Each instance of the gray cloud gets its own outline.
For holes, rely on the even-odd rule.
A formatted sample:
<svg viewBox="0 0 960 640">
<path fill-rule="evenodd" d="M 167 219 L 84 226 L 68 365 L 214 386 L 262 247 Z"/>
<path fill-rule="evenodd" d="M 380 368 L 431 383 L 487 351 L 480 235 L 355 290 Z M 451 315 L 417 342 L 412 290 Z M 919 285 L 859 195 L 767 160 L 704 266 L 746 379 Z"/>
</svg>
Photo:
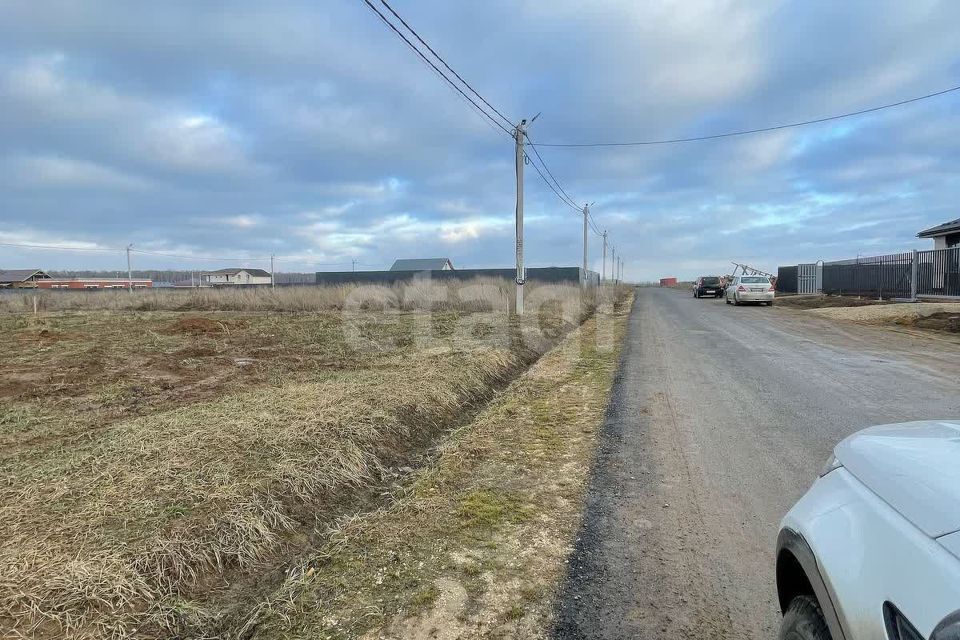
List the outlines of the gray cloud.
<svg viewBox="0 0 960 640">
<path fill-rule="evenodd" d="M 362 2 L 191 3 L 64 2 L 2 3 L 0 31 L 0 242 L 64 243 L 85 248 L 126 246 L 201 256 L 293 256 L 284 269 L 310 269 L 310 262 L 386 265 L 399 256 L 448 255 L 464 266 L 505 266 L 512 262 L 513 169 L 511 140 L 477 115 L 371 15 Z M 441 3 L 412 1 L 396 6 L 460 73 L 512 118 L 542 113 L 530 132 L 535 141 L 623 140 L 686 136 L 821 116 L 937 90 L 950 84 L 960 66 L 954 27 L 960 20 L 960 5 L 950 2 L 652 2 L 535 2 Z M 749 137 L 678 146 L 580 150 L 544 148 L 540 151 L 574 198 L 597 202 L 593 213 L 628 260 L 628 275 L 640 278 L 722 271 L 731 259 L 754 260 L 759 266 L 913 248 L 917 229 L 957 216 L 959 144 L 955 123 L 960 96 L 945 97 L 852 120 Z M 532 265 L 580 264 L 580 219 L 544 188 L 530 166 L 527 171 L 527 253 Z M 122 254 L 39 252 L 1 248 L 0 266 L 119 267 Z M 173 258 L 137 256 L 144 266 L 179 266 Z"/>
</svg>

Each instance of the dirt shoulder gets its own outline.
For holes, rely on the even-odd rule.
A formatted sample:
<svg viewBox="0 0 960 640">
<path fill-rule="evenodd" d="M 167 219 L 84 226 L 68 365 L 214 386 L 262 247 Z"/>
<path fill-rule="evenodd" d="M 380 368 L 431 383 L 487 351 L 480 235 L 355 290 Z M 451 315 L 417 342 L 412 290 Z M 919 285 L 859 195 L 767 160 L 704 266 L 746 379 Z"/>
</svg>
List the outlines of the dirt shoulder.
<svg viewBox="0 0 960 640">
<path fill-rule="evenodd" d="M 586 482 L 618 360 L 619 347 L 629 308 L 628 302 L 614 309 L 601 310 L 515 381 L 471 422 L 453 433 L 438 449 L 435 463 L 414 474 L 412 481 L 393 494 L 390 505 L 378 511 L 344 519 L 332 531 L 329 543 L 290 572 L 290 579 L 273 598 L 236 629 L 257 638 L 455 638 L 488 637 L 537 638 L 546 637 L 556 593 L 579 522 Z"/>
<path fill-rule="evenodd" d="M 810 310 L 812 314 L 833 319 L 879 324 L 887 324 L 894 323 L 912 325 L 916 320 L 942 313 L 960 314 L 960 303 L 901 303 L 847 308 L 827 308 Z"/>
<path fill-rule="evenodd" d="M 835 296 L 802 294 L 798 295 L 786 295 L 778 294 L 776 300 L 777 306 L 796 309 L 812 309 L 842 307 L 862 307 L 892 304 L 892 302 L 851 296 Z"/>
</svg>

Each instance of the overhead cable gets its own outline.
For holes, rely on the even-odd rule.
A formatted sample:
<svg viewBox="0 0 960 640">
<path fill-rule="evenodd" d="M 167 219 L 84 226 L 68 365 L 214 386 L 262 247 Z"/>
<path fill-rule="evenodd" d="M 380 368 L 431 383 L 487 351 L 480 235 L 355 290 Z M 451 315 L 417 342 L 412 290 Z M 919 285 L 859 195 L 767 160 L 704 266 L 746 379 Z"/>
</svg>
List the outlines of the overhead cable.
<svg viewBox="0 0 960 640">
<path fill-rule="evenodd" d="M 382 22 L 386 25 L 412 49 L 418 56 L 429 64 L 440 77 L 448 83 L 477 108 L 481 113 L 498 127 L 505 133 L 512 138 L 513 133 L 481 107 L 435 64 L 391 22 L 387 18 L 383 13 L 378 10 L 370 0 L 363 0 L 368 7 L 379 17 Z"/>
<path fill-rule="evenodd" d="M 491 109 L 509 126 L 513 126 L 513 121 L 504 115 L 478 92 L 443 59 L 389 4 L 384 0 L 380 1 L 403 25 L 407 30 L 415 36 L 418 41 L 424 45 L 437 60 L 438 60 L 464 85 L 486 105 Z"/>
<path fill-rule="evenodd" d="M 553 143 L 537 143 L 542 147 L 566 147 L 571 148 L 594 147 L 620 147 L 674 144 L 709 140 L 753 134 L 804 126 L 831 121 L 867 114 L 908 104 L 944 95 L 953 92 L 960 91 L 960 86 L 956 86 L 944 90 L 896 102 L 851 112 L 825 117 L 760 128 L 728 132 L 694 137 L 624 142 Z"/>
</svg>

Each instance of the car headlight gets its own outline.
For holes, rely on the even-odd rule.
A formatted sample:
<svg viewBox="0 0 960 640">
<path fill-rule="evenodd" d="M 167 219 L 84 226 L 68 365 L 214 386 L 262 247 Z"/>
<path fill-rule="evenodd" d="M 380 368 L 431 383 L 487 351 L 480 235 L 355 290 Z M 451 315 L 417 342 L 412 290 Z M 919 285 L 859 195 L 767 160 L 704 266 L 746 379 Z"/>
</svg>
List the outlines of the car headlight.
<svg viewBox="0 0 960 640">
<path fill-rule="evenodd" d="M 835 455 L 831 455 L 831 456 L 826 463 L 819 473 L 819 477 L 823 477 L 832 471 L 842 466 L 841 462 L 839 460 Z"/>
</svg>

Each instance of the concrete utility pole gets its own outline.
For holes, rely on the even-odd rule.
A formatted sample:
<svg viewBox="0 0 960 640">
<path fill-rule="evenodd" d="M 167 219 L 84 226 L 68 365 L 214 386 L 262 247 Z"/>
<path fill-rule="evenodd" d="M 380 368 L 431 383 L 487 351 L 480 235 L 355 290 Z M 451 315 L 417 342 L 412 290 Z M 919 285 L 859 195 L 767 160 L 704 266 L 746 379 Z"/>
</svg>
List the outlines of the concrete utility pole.
<svg viewBox="0 0 960 640">
<path fill-rule="evenodd" d="M 617 281 L 617 276 L 616 265 L 617 263 L 616 250 L 615 246 L 611 248 L 611 279 L 615 285 Z"/>
<path fill-rule="evenodd" d="M 603 243 L 602 262 L 601 285 L 606 279 L 606 267 L 607 245 L 607 232 L 608 231 L 604 230 L 603 235 Z"/>
<path fill-rule="evenodd" d="M 356 259 L 352 259 L 352 271 L 355 272 L 356 270 L 356 263 L 357 263 Z"/>
<path fill-rule="evenodd" d="M 131 258 L 131 249 L 133 245 L 131 244 L 126 247 L 127 268 L 128 276 L 128 289 L 131 294 L 133 291 L 132 275 Z"/>
<path fill-rule="evenodd" d="M 275 278 L 274 267 L 275 255 L 271 253 L 270 262 L 271 289 L 275 287 Z"/>
<path fill-rule="evenodd" d="M 523 288 L 525 280 L 525 274 L 523 260 L 523 171 L 525 158 L 524 153 L 524 142 L 527 120 L 523 119 L 514 131 L 515 144 L 516 184 L 516 212 L 515 216 L 516 232 L 516 313 L 521 316 L 524 312 L 523 295 Z"/>
<path fill-rule="evenodd" d="M 586 282 L 588 266 L 588 229 L 589 205 L 585 204 L 583 208 L 583 286 L 586 287 Z"/>
</svg>

